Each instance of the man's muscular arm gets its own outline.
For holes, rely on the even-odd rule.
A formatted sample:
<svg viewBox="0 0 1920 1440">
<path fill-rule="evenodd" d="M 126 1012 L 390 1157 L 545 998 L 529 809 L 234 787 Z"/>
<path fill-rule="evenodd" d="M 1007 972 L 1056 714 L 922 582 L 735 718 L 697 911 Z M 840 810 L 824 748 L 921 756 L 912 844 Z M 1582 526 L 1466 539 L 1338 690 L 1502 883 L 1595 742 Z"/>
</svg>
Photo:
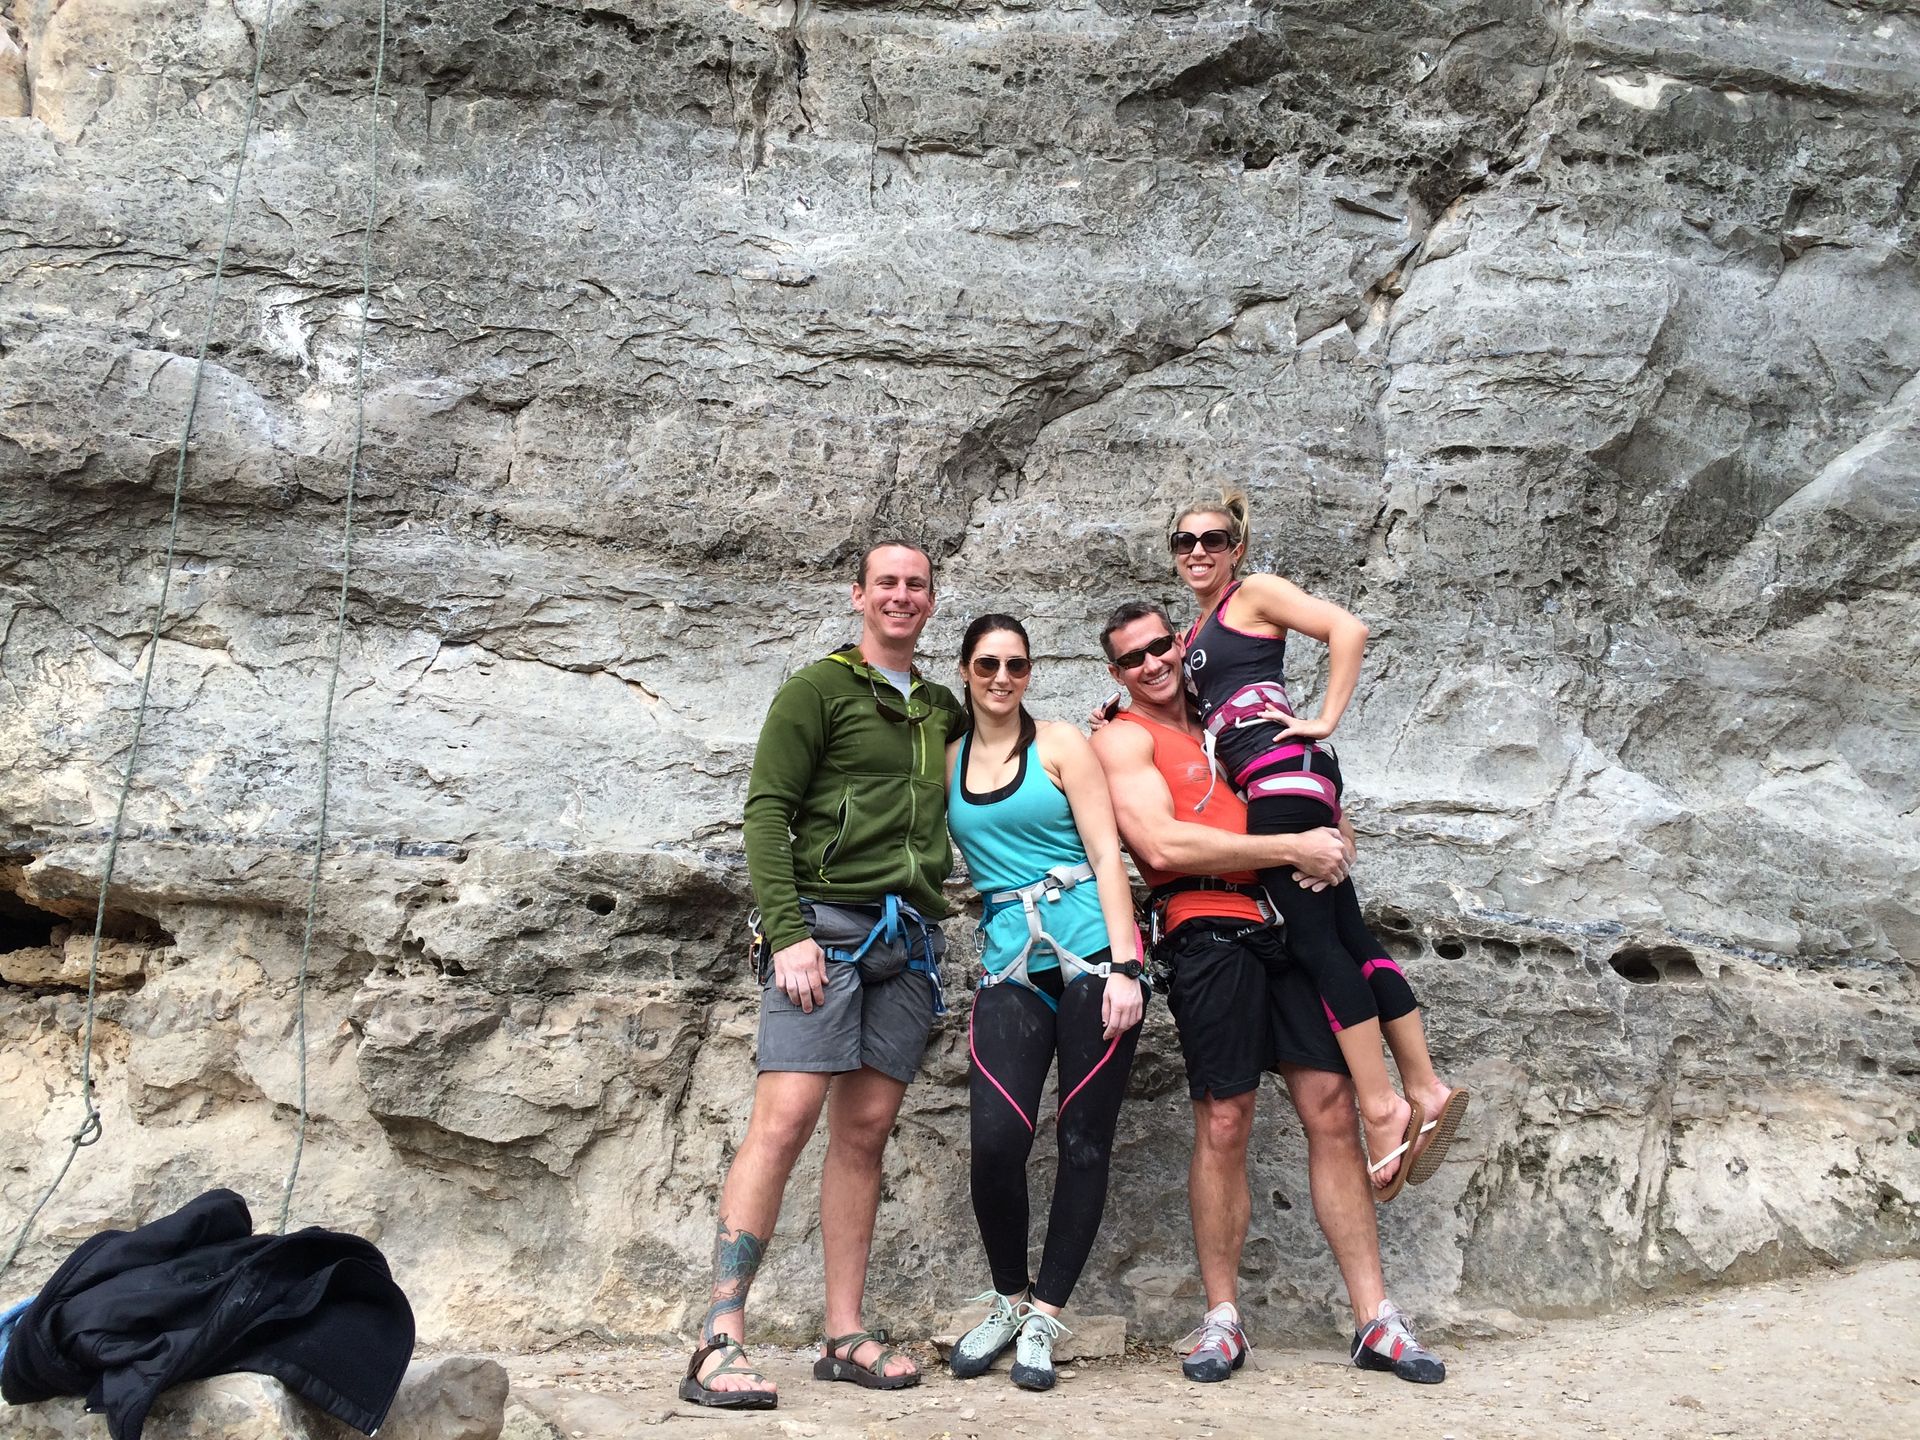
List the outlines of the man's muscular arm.
<svg viewBox="0 0 1920 1440">
<path fill-rule="evenodd" d="M 1137 725 L 1121 724 L 1102 727 L 1091 742 L 1103 766 L 1120 835 L 1135 858 L 1154 868 L 1178 873 L 1211 875 L 1289 865 L 1316 882 L 1332 884 L 1344 878 L 1351 856 L 1338 831 L 1328 828 L 1287 835 L 1241 835 L 1176 818 L 1171 793 L 1153 761 L 1152 735 Z"/>
</svg>

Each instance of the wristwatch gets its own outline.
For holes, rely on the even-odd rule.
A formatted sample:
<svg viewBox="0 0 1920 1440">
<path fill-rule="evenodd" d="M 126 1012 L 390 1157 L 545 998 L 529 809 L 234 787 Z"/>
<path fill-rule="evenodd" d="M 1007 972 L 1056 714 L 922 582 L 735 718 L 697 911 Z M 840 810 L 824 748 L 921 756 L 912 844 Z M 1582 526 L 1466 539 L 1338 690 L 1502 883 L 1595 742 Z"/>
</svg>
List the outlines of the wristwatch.
<svg viewBox="0 0 1920 1440">
<path fill-rule="evenodd" d="M 1145 971 L 1142 963 L 1137 959 L 1130 960 L 1110 962 L 1109 973 L 1139 980 Z"/>
</svg>

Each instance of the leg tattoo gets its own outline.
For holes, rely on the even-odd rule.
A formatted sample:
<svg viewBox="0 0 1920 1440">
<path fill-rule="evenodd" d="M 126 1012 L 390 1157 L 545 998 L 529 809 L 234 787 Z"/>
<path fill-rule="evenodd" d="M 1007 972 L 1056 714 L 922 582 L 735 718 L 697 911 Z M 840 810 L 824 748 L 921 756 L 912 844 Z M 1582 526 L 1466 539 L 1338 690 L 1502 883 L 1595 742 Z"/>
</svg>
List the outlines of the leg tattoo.
<svg viewBox="0 0 1920 1440">
<path fill-rule="evenodd" d="M 702 1322 L 703 1341 L 710 1342 L 717 1336 L 717 1321 L 725 1315 L 744 1312 L 747 1294 L 764 1254 L 766 1240 L 744 1229 L 730 1229 L 723 1215 L 717 1226 L 714 1250 L 711 1304 Z"/>
</svg>

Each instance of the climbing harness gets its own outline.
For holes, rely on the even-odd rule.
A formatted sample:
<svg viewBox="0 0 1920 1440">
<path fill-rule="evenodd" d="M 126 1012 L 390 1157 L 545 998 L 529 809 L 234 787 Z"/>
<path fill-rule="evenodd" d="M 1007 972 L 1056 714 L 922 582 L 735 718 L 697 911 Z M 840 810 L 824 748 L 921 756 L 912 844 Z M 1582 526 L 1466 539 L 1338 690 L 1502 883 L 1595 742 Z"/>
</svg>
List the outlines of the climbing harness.
<svg viewBox="0 0 1920 1440">
<path fill-rule="evenodd" d="M 1228 893 L 1242 896 L 1254 901 L 1266 923 L 1271 923 L 1277 918 L 1263 887 L 1257 883 L 1233 881 L 1212 876 L 1188 875 L 1177 877 L 1150 890 L 1148 897 L 1149 921 L 1148 943 L 1149 953 L 1155 952 L 1166 935 L 1165 918 L 1170 901 L 1178 894 L 1200 891 Z"/>
<path fill-rule="evenodd" d="M 1051 996 L 1033 986 L 1028 972 L 1035 947 L 1043 945 L 1056 956 L 1062 969 L 1070 972 L 1069 981 L 1084 975 L 1107 976 L 1111 970 L 1110 961 L 1095 965 L 1067 948 L 1046 930 L 1041 914 L 1041 905 L 1056 902 L 1066 891 L 1095 879 L 1090 863 L 1053 867 L 1037 880 L 1012 889 L 986 894 L 978 929 L 983 935 L 991 919 L 1019 904 L 1027 921 L 1027 941 L 1011 962 L 997 972 L 983 972 L 980 989 L 1010 980 L 1035 991 L 1056 1011 L 1057 1003 Z"/>
<path fill-rule="evenodd" d="M 930 982 L 934 1016 L 944 1016 L 946 1010 L 938 961 L 933 944 L 934 930 L 914 908 L 896 895 L 888 894 L 882 899 L 879 916 L 857 948 L 822 945 L 822 950 L 828 960 L 841 963 L 862 964 L 876 945 L 899 946 L 905 955 L 904 970 L 926 975 Z"/>
<path fill-rule="evenodd" d="M 933 1011 L 936 1017 L 946 1013 L 941 975 L 934 940 L 938 932 L 909 904 L 896 895 L 886 895 L 881 902 L 877 919 L 856 948 L 821 943 L 822 954 L 830 961 L 863 965 L 863 975 L 878 982 L 892 974 L 869 974 L 868 957 L 876 945 L 898 946 L 905 957 L 900 969 L 925 974 L 931 982 Z M 758 984 L 764 986 L 772 981 L 772 955 L 761 910 L 756 907 L 747 915 L 750 934 L 748 959 Z M 831 904 L 832 909 L 855 912 L 873 907 Z M 818 911 L 823 902 L 802 899 L 801 904 Z"/>
<path fill-rule="evenodd" d="M 1227 729 L 1274 722 L 1261 712 L 1276 708 L 1291 717 L 1294 713 L 1284 684 L 1272 681 L 1260 681 L 1240 688 L 1208 715 L 1205 723 L 1208 732 L 1216 736 Z"/>
<path fill-rule="evenodd" d="M 1285 795 L 1301 795 L 1320 801 L 1330 812 L 1329 824 L 1338 826 L 1343 814 L 1338 791 L 1330 777 L 1313 772 L 1311 768 L 1313 755 L 1318 752 L 1317 747 L 1305 752 L 1302 758 L 1302 770 L 1269 772 L 1251 780 L 1246 786 L 1246 798 L 1250 802 L 1258 798 Z"/>
<path fill-rule="evenodd" d="M 1342 812 L 1332 779 L 1313 773 L 1313 756 L 1322 753 L 1318 745 L 1308 741 L 1285 741 L 1251 758 L 1235 768 L 1234 783 L 1242 787 L 1247 800 L 1269 795 L 1306 794 L 1323 801 L 1331 810 L 1336 825 Z M 1276 723 L 1264 712 L 1272 708 L 1293 716 L 1284 686 L 1271 682 L 1261 682 L 1241 688 L 1212 712 L 1205 723 L 1209 740 L 1215 740 L 1227 730 Z M 1299 771 L 1261 774 L 1298 761 Z"/>
<path fill-rule="evenodd" d="M 997 972 L 983 972 L 978 988 L 982 991 L 1005 982 L 1017 984 L 1039 996 L 1057 1014 L 1059 1001 L 1031 981 L 1030 962 L 1036 948 L 1043 945 L 1054 954 L 1069 984 L 1085 976 L 1107 977 L 1112 971 L 1111 960 L 1095 964 L 1069 949 L 1047 931 L 1041 907 L 1057 901 L 1064 892 L 1096 878 L 1089 862 L 1052 867 L 1039 879 L 1022 886 L 985 895 L 979 929 L 983 934 L 989 920 L 1019 904 L 1027 921 L 1027 940 L 1013 960 Z M 973 1011 L 969 1011 L 968 1054 L 977 1069 L 1033 1132 L 1035 1119 L 1027 1115 L 980 1058 L 974 1039 Z M 1071 1101 L 1111 1059 L 1123 1037 L 1116 1035 L 1109 1041 L 1106 1052 L 1075 1088 L 1061 1099 L 1056 1110 L 1056 1123 Z"/>
</svg>

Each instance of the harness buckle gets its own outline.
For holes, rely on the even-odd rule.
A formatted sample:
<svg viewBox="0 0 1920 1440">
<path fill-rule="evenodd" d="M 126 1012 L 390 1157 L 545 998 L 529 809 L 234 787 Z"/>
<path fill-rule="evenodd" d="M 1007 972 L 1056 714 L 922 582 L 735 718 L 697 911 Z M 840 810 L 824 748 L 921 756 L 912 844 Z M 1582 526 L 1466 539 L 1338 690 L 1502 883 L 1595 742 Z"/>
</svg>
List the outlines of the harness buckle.
<svg viewBox="0 0 1920 1440">
<path fill-rule="evenodd" d="M 930 983 L 933 1014 L 937 1017 L 946 1014 L 941 973 L 932 943 L 933 929 L 920 913 L 894 893 L 883 896 L 878 917 L 857 949 L 829 946 L 821 946 L 826 958 L 838 962 L 859 964 L 877 942 L 900 945 L 903 955 L 902 971 L 926 974 Z M 917 938 L 909 932 L 909 924 L 917 931 Z"/>
</svg>

